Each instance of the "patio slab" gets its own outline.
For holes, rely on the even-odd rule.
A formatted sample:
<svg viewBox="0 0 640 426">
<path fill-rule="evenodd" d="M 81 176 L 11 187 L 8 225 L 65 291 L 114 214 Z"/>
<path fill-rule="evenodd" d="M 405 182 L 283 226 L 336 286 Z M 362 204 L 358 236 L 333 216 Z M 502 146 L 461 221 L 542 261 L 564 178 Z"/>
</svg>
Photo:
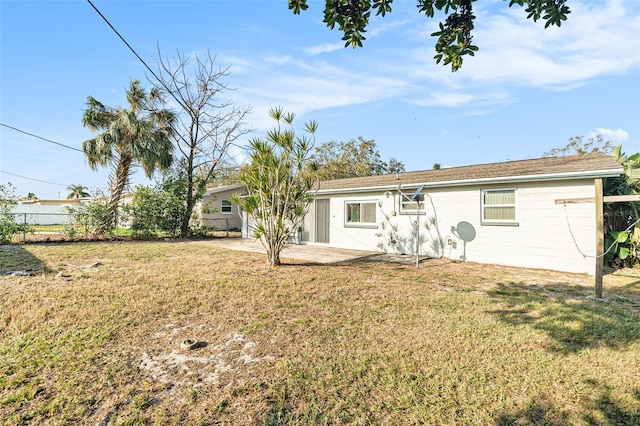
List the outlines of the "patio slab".
<svg viewBox="0 0 640 426">
<path fill-rule="evenodd" d="M 289 258 L 324 264 L 337 263 L 381 254 L 377 252 L 354 250 L 350 250 L 331 247 L 307 244 L 291 245 L 287 245 L 281 253 L 281 258 Z M 211 240 L 195 241 L 192 243 L 219 247 L 233 250 L 237 250 L 267 254 L 259 240 L 236 238 L 223 238 Z"/>
</svg>

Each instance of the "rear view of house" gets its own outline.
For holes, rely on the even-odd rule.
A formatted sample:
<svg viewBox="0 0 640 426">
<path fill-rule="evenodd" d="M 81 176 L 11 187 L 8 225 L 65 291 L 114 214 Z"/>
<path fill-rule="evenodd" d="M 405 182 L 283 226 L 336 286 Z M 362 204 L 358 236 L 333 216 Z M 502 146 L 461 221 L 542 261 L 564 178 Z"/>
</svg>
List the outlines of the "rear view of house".
<svg viewBox="0 0 640 426">
<path fill-rule="evenodd" d="M 231 200 L 234 195 L 243 193 L 244 185 L 227 185 L 209 189 L 206 191 L 200 204 L 199 213 L 201 226 L 211 229 L 227 231 L 242 228 L 242 219 L 237 205 L 233 204 Z"/>
<path fill-rule="evenodd" d="M 439 257 L 514 266 L 542 268 L 593 274 L 595 270 L 596 236 L 596 218 L 594 203 L 557 204 L 557 200 L 595 197 L 595 179 L 619 176 L 623 168 L 614 160 L 601 152 L 577 156 L 554 157 L 395 174 L 342 179 L 321 182 L 301 233 L 301 242 L 343 248 L 416 255 L 416 249 L 421 256 Z"/>
</svg>

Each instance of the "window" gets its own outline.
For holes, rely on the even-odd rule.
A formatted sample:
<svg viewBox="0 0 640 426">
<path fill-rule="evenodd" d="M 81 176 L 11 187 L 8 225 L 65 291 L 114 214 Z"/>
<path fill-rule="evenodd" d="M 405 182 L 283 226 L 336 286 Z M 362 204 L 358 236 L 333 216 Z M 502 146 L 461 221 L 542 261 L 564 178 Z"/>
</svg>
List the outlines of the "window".
<svg viewBox="0 0 640 426">
<path fill-rule="evenodd" d="M 482 190 L 482 220 L 483 224 L 517 224 L 516 219 L 516 193 L 515 189 L 498 189 L 494 190 Z"/>
<path fill-rule="evenodd" d="M 400 212 L 404 214 L 408 214 L 425 213 L 425 202 L 423 194 L 419 194 L 416 200 L 411 200 L 401 195 L 400 208 Z"/>
<path fill-rule="evenodd" d="M 221 213 L 224 214 L 232 214 L 232 205 L 231 201 L 226 199 L 222 199 L 221 202 Z"/>
<path fill-rule="evenodd" d="M 345 202 L 345 221 L 346 225 L 361 225 L 376 226 L 376 202 Z"/>
</svg>

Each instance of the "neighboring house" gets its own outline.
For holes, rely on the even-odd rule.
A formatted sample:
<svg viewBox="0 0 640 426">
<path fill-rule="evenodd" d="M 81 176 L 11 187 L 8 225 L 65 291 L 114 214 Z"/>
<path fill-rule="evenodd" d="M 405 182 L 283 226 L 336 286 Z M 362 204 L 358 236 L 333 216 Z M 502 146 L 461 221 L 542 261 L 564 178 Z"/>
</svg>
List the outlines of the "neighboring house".
<svg viewBox="0 0 640 426">
<path fill-rule="evenodd" d="M 25 223 L 33 225 L 44 225 L 63 224 L 67 222 L 69 216 L 67 207 L 76 208 L 82 203 L 90 202 L 91 198 L 74 198 L 72 199 L 49 200 L 39 199 L 18 201 L 18 204 L 13 208 L 13 212 L 16 217 L 16 221 L 20 223 Z"/>
<path fill-rule="evenodd" d="M 477 262 L 595 274 L 595 260 L 584 256 L 579 251 L 591 256 L 596 254 L 596 216 L 594 203 L 557 204 L 555 200 L 575 198 L 593 198 L 595 194 L 595 179 L 619 176 L 623 169 L 615 160 L 601 152 L 577 156 L 555 157 L 385 175 L 322 181 L 306 217 L 301 235 L 301 243 L 322 244 L 339 248 L 396 253 L 416 254 L 416 240 L 420 256 L 443 257 Z M 419 220 L 418 232 L 415 226 L 417 216 Z M 411 199 L 420 187 L 419 196 Z"/>
<path fill-rule="evenodd" d="M 244 193 L 244 185 L 229 185 L 210 189 L 206 191 L 198 209 L 200 223 L 202 227 L 220 230 L 242 229 L 242 219 L 237 205 L 233 204 L 231 200 L 234 195 Z"/>
</svg>

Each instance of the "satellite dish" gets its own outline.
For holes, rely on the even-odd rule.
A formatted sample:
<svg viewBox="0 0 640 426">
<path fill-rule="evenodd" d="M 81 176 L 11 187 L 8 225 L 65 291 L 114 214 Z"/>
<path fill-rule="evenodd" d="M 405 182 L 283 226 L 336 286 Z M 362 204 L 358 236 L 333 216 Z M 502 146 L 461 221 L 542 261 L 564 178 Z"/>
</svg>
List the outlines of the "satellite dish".
<svg viewBox="0 0 640 426">
<path fill-rule="evenodd" d="M 411 197 L 410 200 L 413 201 L 417 199 L 417 198 L 420 194 L 424 188 L 425 186 L 425 184 L 423 184 L 419 186 Z"/>
<path fill-rule="evenodd" d="M 457 233 L 460 239 L 466 243 L 474 240 L 476 236 L 476 231 L 472 224 L 463 220 L 462 222 L 459 222 L 456 228 Z"/>
</svg>

